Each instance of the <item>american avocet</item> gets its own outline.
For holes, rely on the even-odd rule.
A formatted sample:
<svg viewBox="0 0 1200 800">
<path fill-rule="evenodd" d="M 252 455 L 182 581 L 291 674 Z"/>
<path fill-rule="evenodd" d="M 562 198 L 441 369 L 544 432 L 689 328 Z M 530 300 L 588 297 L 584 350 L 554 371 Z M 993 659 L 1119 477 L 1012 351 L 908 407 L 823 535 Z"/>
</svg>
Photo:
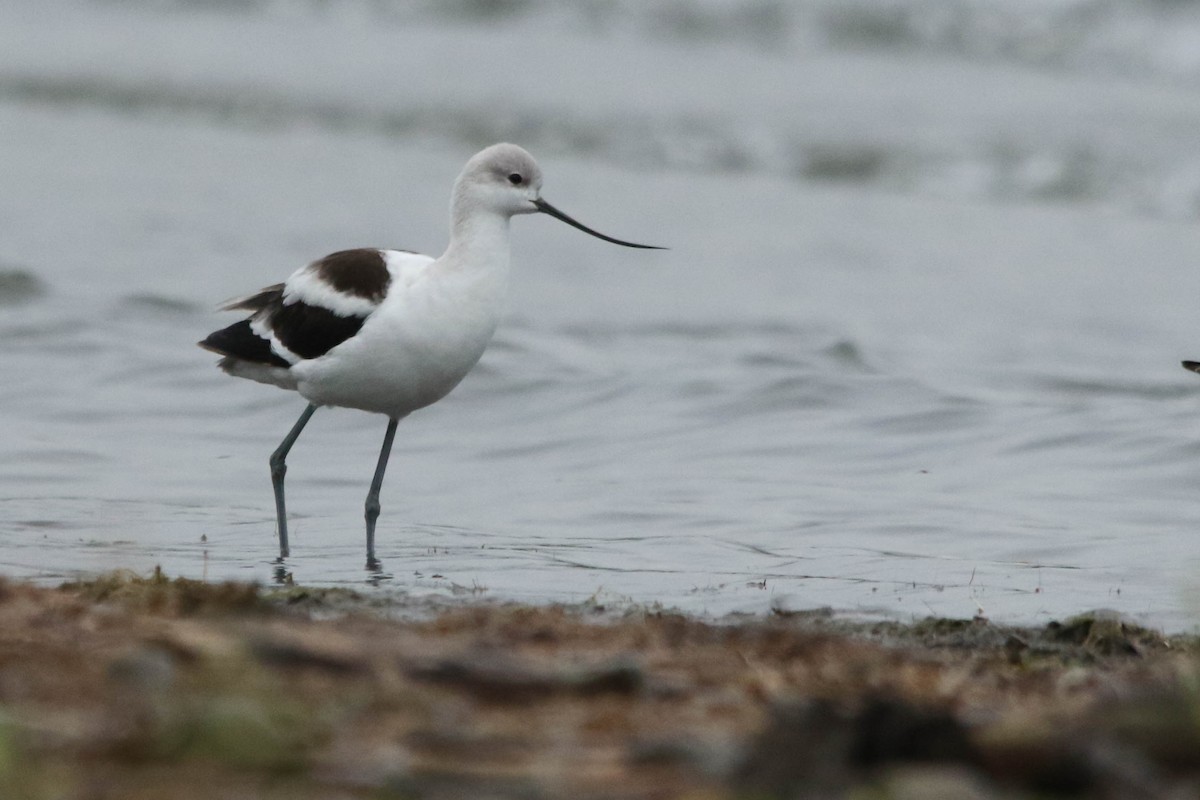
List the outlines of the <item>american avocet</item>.
<svg viewBox="0 0 1200 800">
<path fill-rule="evenodd" d="M 199 345 L 224 357 L 218 364 L 226 373 L 298 392 L 309 404 L 269 460 L 275 499 L 281 559 L 289 555 L 284 486 L 287 454 L 316 409 L 327 404 L 386 414 L 389 420 L 365 506 L 367 563 L 374 566 L 374 530 L 380 510 L 380 489 L 399 419 L 447 395 L 478 362 L 497 325 L 507 287 L 510 260 L 509 221 L 515 215 L 543 212 L 605 241 L 633 248 L 662 249 L 613 239 L 578 222 L 541 199 L 542 172 L 530 154 L 513 144 L 496 144 L 471 157 L 456 181 L 452 193 L 450 243 L 440 259 L 401 250 L 357 249 L 336 252 L 297 270 L 284 282 L 227 303 L 222 309 L 250 311 L 250 317 L 209 335 Z"/>
</svg>

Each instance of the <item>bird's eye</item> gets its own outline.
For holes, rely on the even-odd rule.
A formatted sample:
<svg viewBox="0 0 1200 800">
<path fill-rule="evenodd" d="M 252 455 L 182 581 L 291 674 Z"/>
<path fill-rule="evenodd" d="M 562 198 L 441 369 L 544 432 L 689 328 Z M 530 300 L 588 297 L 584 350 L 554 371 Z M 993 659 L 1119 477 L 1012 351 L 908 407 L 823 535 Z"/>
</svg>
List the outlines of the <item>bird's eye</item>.
<svg viewBox="0 0 1200 800">
<path fill-rule="evenodd" d="M 507 177 L 511 184 L 516 185 L 520 185 L 524 180 L 521 174 L 517 173 L 512 173 Z"/>
</svg>

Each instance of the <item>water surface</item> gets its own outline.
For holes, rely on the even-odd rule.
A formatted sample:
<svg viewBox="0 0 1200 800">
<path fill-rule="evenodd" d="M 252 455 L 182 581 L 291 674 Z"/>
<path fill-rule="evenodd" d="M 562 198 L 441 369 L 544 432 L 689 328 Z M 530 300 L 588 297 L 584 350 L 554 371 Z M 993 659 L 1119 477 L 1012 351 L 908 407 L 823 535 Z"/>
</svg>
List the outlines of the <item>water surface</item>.
<svg viewBox="0 0 1200 800">
<path fill-rule="evenodd" d="M 1180 358 L 1200 358 L 1200 225 L 1200 102 L 1200 14 L 1185 5 L 1099 2 L 1019 3 L 602 3 L 170 2 L 29 0 L 0 8 L 0 408 L 0 572 L 47 581 L 115 567 L 268 582 L 276 577 L 273 508 L 265 460 L 304 407 L 296 396 L 223 376 L 194 342 L 232 318 L 212 310 L 221 300 L 278 281 L 313 257 L 349 246 L 391 246 L 437 253 L 444 247 L 449 186 L 468 155 L 497 139 L 522 142 L 541 159 L 550 201 L 606 233 L 671 246 L 664 254 L 615 249 L 543 217 L 515 219 L 513 309 L 479 367 L 449 398 L 402 423 L 384 490 L 377 575 L 364 570 L 361 509 L 385 420 L 341 409 L 319 411 L 288 460 L 294 555 L 285 566 L 299 581 L 453 597 L 659 605 L 708 614 L 819 606 L 904 616 L 943 614 L 1029 623 L 1103 606 L 1176 631 L 1196 625 L 1200 514 L 1200 380 L 1178 368 Z"/>
</svg>

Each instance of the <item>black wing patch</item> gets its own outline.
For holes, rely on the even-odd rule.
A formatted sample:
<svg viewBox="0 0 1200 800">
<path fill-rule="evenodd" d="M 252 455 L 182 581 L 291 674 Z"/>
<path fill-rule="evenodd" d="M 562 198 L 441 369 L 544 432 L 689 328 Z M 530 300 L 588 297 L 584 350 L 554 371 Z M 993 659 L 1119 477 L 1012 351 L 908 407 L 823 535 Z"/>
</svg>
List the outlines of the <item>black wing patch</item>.
<svg viewBox="0 0 1200 800">
<path fill-rule="evenodd" d="M 231 357 L 251 362 L 287 368 L 292 365 L 273 352 L 269 341 L 252 331 L 249 318 L 212 333 L 199 343 L 201 347 L 227 357 Z"/>
<path fill-rule="evenodd" d="M 322 281 L 343 294 L 364 298 L 376 303 L 380 303 L 386 294 L 391 278 L 384 255 L 380 250 L 363 248 L 335 252 L 312 264 L 311 268 Z"/>
<path fill-rule="evenodd" d="M 364 316 L 342 316 L 321 307 L 298 302 L 284 304 L 280 295 L 249 319 L 243 320 L 211 334 L 199 343 L 201 347 L 225 356 L 229 356 L 256 363 L 287 368 L 292 365 L 273 351 L 269 340 L 255 333 L 251 326 L 252 320 L 261 321 L 287 350 L 303 359 L 317 358 L 357 334 L 365 320 Z"/>
<path fill-rule="evenodd" d="M 203 347 L 224 356 L 287 369 L 292 364 L 272 350 L 270 340 L 255 333 L 253 327 L 269 330 L 283 347 L 302 359 L 317 358 L 357 334 L 367 315 L 337 313 L 321 306 L 295 298 L 290 302 L 284 303 L 285 284 L 276 284 L 249 296 L 232 301 L 224 306 L 224 310 L 242 310 L 254 312 L 251 317 L 215 332 L 198 344 Z M 379 304 L 386 294 L 392 278 L 384 255 L 380 250 L 363 248 L 335 252 L 311 264 L 307 269 L 318 280 L 336 292 Z"/>
<path fill-rule="evenodd" d="M 270 331 L 287 350 L 303 359 L 317 358 L 357 334 L 367 317 L 356 315 L 343 316 L 320 306 L 297 301 L 286 304 L 283 299 L 283 284 L 263 289 L 255 295 L 232 302 L 225 308 L 254 310 L 253 316 L 215 332 L 199 343 L 201 347 L 222 355 L 267 365 L 288 368 L 291 364 L 272 350 L 270 340 L 259 335 L 252 329 L 251 322 L 257 322 Z"/>
<path fill-rule="evenodd" d="M 364 316 L 342 316 L 319 306 L 298 302 L 283 304 L 281 299 L 278 304 L 268 307 L 266 323 L 284 347 L 304 359 L 317 358 L 357 334 L 365 320 Z"/>
</svg>

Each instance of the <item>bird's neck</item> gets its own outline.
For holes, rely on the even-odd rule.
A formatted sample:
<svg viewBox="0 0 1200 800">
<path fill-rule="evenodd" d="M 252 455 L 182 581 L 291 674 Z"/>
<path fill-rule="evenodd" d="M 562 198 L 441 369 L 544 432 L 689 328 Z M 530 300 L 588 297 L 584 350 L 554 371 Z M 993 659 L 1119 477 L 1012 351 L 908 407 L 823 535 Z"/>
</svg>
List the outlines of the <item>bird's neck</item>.
<svg viewBox="0 0 1200 800">
<path fill-rule="evenodd" d="M 480 270 L 507 273 L 510 256 L 509 231 L 509 218 L 498 214 L 482 213 L 475 209 L 465 209 L 456 206 L 453 210 L 450 243 L 442 260 L 456 269 L 475 271 Z"/>
</svg>

